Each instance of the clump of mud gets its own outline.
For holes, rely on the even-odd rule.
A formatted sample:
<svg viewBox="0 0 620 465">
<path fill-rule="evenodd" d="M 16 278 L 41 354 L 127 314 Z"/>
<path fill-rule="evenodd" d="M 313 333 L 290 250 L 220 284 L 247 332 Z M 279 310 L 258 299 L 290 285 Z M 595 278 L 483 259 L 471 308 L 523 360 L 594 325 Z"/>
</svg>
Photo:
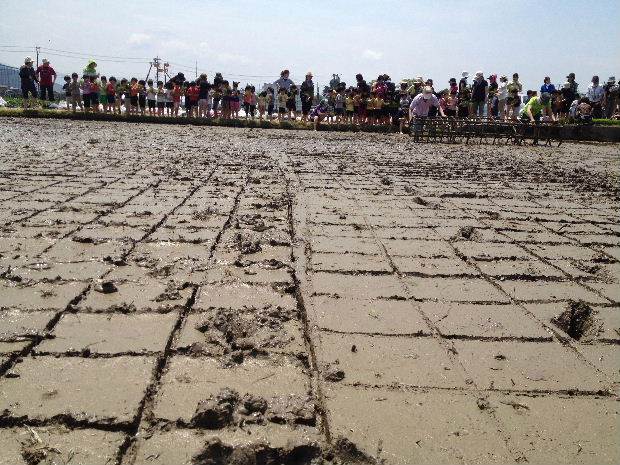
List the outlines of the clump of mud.
<svg viewBox="0 0 620 465">
<path fill-rule="evenodd" d="M 237 245 L 238 250 L 243 254 L 252 254 L 260 252 L 262 248 L 260 244 L 260 239 L 252 236 L 252 235 L 241 232 L 235 236 L 235 241 Z"/>
<path fill-rule="evenodd" d="M 242 426 L 248 424 L 263 424 L 268 423 L 296 425 L 316 426 L 315 405 L 311 398 L 292 395 L 266 398 L 248 393 L 242 396 L 232 389 L 224 388 L 217 394 L 209 397 L 199 402 L 191 421 L 192 426 L 213 430 L 221 429 L 231 426 Z"/>
<path fill-rule="evenodd" d="M 173 301 L 182 299 L 182 295 L 181 295 L 177 286 L 173 281 L 169 281 L 164 291 L 158 295 L 155 299 L 156 302 Z"/>
<path fill-rule="evenodd" d="M 61 456 L 61 451 L 44 443 L 35 431 L 29 428 L 32 436 L 21 442 L 21 454 L 22 458 L 27 465 L 51 465 L 57 463 L 65 463 Z"/>
<path fill-rule="evenodd" d="M 459 228 L 459 231 L 458 236 L 463 239 L 470 240 L 474 239 L 476 235 L 476 231 L 474 227 L 467 225 L 468 226 L 463 226 Z"/>
<path fill-rule="evenodd" d="M 552 323 L 560 328 L 575 340 L 580 340 L 587 336 L 592 336 L 596 334 L 598 328 L 594 316 L 595 312 L 587 303 L 581 301 L 570 301 L 565 311 L 550 320 Z"/>
<path fill-rule="evenodd" d="M 247 310 L 219 309 L 211 313 L 196 326 L 197 330 L 204 334 L 205 342 L 220 347 L 224 355 L 237 351 L 246 351 L 252 354 L 259 353 L 266 349 L 284 347 L 294 339 L 283 330 L 283 324 L 295 318 L 295 312 L 269 305 L 262 308 Z"/>
<path fill-rule="evenodd" d="M 321 447 L 318 443 L 310 441 L 301 441 L 289 442 L 283 447 L 272 447 L 267 442 L 261 441 L 254 443 L 235 447 L 225 443 L 218 437 L 207 438 L 201 450 L 192 456 L 192 465 L 293 465 L 369 465 L 378 464 L 376 460 L 360 451 L 353 443 L 343 438 L 338 438 L 333 446 Z"/>
</svg>

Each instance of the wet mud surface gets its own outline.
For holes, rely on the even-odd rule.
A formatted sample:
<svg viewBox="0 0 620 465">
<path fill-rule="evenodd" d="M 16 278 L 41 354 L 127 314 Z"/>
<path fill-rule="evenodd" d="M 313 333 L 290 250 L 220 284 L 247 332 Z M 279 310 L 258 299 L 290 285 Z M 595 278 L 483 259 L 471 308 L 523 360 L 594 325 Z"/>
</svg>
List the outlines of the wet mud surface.
<svg viewBox="0 0 620 465">
<path fill-rule="evenodd" d="M 400 136 L 14 119 L 4 118 L 0 127 L 0 464 L 398 464 L 427 463 L 617 463 L 620 459 L 617 445 L 620 373 L 620 166 L 618 145 L 563 144 L 560 148 L 420 145 Z"/>
</svg>

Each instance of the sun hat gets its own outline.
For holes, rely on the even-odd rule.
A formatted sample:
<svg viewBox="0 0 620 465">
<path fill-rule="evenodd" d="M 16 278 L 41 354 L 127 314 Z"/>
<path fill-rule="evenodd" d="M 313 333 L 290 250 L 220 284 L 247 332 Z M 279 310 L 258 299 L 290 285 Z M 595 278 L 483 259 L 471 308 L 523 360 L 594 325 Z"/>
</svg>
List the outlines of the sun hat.
<svg viewBox="0 0 620 465">
<path fill-rule="evenodd" d="M 429 95 L 427 94 L 432 94 L 433 90 L 431 86 L 425 86 L 423 89 L 423 93 Z"/>
<path fill-rule="evenodd" d="M 25 56 L 24 62 L 25 64 L 29 63 L 33 63 L 33 59 L 29 56 L 27 56 L 26 58 Z"/>
<path fill-rule="evenodd" d="M 469 77 L 469 73 L 467 71 L 463 71 L 462 73 L 462 77 L 464 78 L 468 78 Z"/>
<path fill-rule="evenodd" d="M 551 97 L 550 93 L 544 92 L 540 95 L 540 101 L 545 104 L 549 102 Z"/>
<path fill-rule="evenodd" d="M 615 76 L 610 76 L 607 81 L 609 83 L 615 83 L 616 79 Z"/>
<path fill-rule="evenodd" d="M 43 58 L 42 61 L 43 64 L 49 64 L 49 60 L 45 58 Z"/>
<path fill-rule="evenodd" d="M 308 76 L 313 77 L 313 75 L 311 71 L 309 71 L 306 73 L 306 77 Z"/>
<path fill-rule="evenodd" d="M 481 77 L 479 78 L 483 77 L 483 72 L 481 71 L 477 71 L 475 75 L 477 78 Z"/>
</svg>

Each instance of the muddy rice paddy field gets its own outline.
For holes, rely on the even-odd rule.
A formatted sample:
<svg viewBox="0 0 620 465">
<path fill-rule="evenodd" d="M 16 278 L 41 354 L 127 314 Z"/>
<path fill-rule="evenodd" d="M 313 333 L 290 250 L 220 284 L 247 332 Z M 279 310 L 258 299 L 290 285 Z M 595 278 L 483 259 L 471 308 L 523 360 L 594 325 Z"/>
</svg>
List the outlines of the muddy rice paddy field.
<svg viewBox="0 0 620 465">
<path fill-rule="evenodd" d="M 16 119 L 0 120 L 0 464 L 232 464 L 605 463 L 619 463 L 620 297 L 619 146 L 566 144 L 558 148 L 414 144 L 404 136 Z"/>
</svg>

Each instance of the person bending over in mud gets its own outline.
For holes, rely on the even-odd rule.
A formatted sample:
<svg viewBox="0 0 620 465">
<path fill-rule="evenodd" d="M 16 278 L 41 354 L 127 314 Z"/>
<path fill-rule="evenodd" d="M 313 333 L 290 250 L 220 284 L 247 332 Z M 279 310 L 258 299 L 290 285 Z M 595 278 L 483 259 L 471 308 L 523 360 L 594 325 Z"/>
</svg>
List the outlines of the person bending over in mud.
<svg viewBox="0 0 620 465">
<path fill-rule="evenodd" d="M 310 113 L 310 117 L 313 122 L 314 126 L 314 130 L 317 131 L 320 122 L 328 116 L 328 104 L 326 99 L 322 99 L 317 106 Z"/>
</svg>

